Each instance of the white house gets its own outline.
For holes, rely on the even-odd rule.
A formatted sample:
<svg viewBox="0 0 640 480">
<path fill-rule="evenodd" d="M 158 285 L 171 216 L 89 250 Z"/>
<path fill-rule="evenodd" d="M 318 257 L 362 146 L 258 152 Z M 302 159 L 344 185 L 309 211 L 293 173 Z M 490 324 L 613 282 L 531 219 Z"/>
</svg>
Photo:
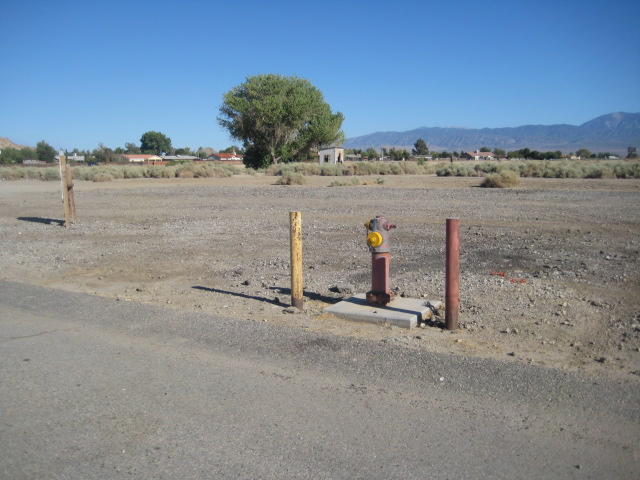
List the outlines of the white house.
<svg viewBox="0 0 640 480">
<path fill-rule="evenodd" d="M 85 160 L 85 156 L 83 155 L 79 155 L 75 152 L 70 155 L 66 155 L 65 158 L 67 162 L 84 162 Z M 59 164 L 60 158 L 61 153 L 55 156 L 55 159 Z"/>
<path fill-rule="evenodd" d="M 160 156 L 149 154 L 124 154 L 123 157 L 132 163 L 148 163 L 153 164 L 156 162 L 160 162 L 163 160 Z"/>
<path fill-rule="evenodd" d="M 329 147 L 318 150 L 319 160 L 319 164 L 326 164 L 324 163 L 332 164 L 343 163 L 345 158 L 344 153 L 344 148 L 338 147 Z"/>
<path fill-rule="evenodd" d="M 478 150 L 477 150 L 473 152 L 467 152 L 467 155 L 472 159 L 476 161 L 483 160 L 495 160 L 495 154 L 491 152 L 482 152 Z"/>
<path fill-rule="evenodd" d="M 206 158 L 206 160 L 211 161 L 217 161 L 232 162 L 241 163 L 243 160 L 243 156 L 238 154 L 234 150 L 230 153 L 215 153 Z"/>
</svg>

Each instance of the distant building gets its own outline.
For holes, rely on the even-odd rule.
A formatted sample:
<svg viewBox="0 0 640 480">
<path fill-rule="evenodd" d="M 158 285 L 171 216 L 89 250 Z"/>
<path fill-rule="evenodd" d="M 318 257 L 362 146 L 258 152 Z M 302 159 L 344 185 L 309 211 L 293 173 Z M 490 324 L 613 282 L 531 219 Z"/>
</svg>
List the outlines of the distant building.
<svg viewBox="0 0 640 480">
<path fill-rule="evenodd" d="M 130 162 L 133 163 L 156 164 L 162 164 L 162 158 L 159 156 L 151 154 L 125 154 L 121 156 Z"/>
<path fill-rule="evenodd" d="M 24 165 L 43 165 L 47 163 L 45 162 L 40 160 L 32 159 L 26 159 L 22 161 L 23 166 Z"/>
<path fill-rule="evenodd" d="M 195 161 L 200 160 L 200 158 L 196 156 L 188 155 L 166 155 L 161 158 L 166 161 Z"/>
<path fill-rule="evenodd" d="M 234 152 L 230 153 L 215 153 L 206 158 L 206 160 L 211 161 L 236 162 L 237 163 L 243 161 L 243 156 Z"/>
<path fill-rule="evenodd" d="M 467 156 L 471 159 L 477 161 L 482 161 L 493 160 L 497 157 L 494 153 L 490 152 L 481 152 L 477 150 L 473 152 L 466 152 L 466 156 Z"/>
<path fill-rule="evenodd" d="M 76 153 L 71 154 L 73 155 L 66 155 L 65 158 L 67 162 L 84 162 L 85 160 L 85 156 L 83 155 L 79 155 Z M 60 153 L 54 157 L 57 163 L 59 163 L 60 159 Z"/>
<path fill-rule="evenodd" d="M 345 156 L 344 153 L 344 148 L 340 147 L 329 147 L 318 150 L 319 164 L 326 164 L 324 163 L 333 164 L 344 163 Z"/>
</svg>

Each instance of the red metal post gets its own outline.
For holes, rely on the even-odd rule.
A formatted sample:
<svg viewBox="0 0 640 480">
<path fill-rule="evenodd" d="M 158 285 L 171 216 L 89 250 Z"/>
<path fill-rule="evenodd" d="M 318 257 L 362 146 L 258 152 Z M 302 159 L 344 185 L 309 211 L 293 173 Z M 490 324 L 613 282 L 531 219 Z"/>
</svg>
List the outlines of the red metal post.
<svg viewBox="0 0 640 480">
<path fill-rule="evenodd" d="M 450 330 L 454 330 L 458 328 L 458 320 L 460 300 L 459 299 L 459 249 L 460 245 L 459 230 L 459 219 L 446 219 L 446 274 L 445 317 L 446 329 Z"/>
</svg>

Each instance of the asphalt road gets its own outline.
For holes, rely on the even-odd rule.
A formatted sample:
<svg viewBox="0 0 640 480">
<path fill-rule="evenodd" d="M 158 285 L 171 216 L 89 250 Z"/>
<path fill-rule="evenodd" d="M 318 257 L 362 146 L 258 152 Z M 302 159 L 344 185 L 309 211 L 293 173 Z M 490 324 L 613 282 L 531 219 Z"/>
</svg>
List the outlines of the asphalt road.
<svg viewBox="0 0 640 480">
<path fill-rule="evenodd" d="M 112 478 L 221 479 L 291 478 L 434 479 L 636 478 L 640 477 L 640 382 L 621 383 L 519 364 L 426 353 L 400 347 L 203 314 L 191 313 L 0 281 L 0 479 L 107 479 Z"/>
</svg>

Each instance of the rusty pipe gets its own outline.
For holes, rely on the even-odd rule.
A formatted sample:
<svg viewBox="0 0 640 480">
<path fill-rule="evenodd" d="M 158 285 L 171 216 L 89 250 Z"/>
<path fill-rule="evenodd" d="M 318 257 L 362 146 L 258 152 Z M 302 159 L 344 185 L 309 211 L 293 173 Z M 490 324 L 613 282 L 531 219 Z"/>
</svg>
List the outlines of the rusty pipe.
<svg viewBox="0 0 640 480">
<path fill-rule="evenodd" d="M 459 294 L 459 249 L 460 245 L 459 228 L 460 219 L 446 219 L 446 276 L 445 281 L 446 285 L 445 300 L 446 309 L 445 314 L 446 330 L 454 330 L 458 328 L 458 320 L 460 303 Z"/>
</svg>

